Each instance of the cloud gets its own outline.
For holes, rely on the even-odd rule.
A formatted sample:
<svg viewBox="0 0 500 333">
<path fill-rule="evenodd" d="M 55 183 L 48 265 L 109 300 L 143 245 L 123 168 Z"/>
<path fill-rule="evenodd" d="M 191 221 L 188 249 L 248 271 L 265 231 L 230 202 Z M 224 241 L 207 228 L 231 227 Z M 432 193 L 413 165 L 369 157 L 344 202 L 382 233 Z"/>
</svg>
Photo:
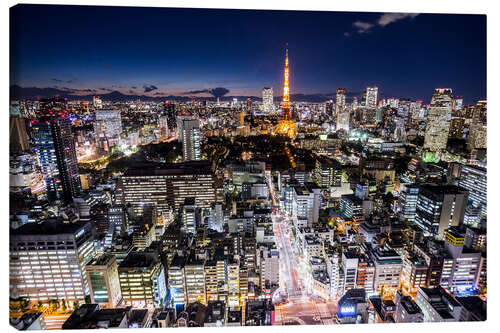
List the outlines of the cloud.
<svg viewBox="0 0 500 333">
<path fill-rule="evenodd" d="M 181 93 L 187 95 L 193 94 L 208 93 L 209 93 L 209 89 L 205 89 L 201 90 L 194 90 Z"/>
<path fill-rule="evenodd" d="M 99 90 L 108 91 L 112 91 L 112 89 L 106 88 L 99 88 Z"/>
<path fill-rule="evenodd" d="M 392 23 L 408 18 L 413 19 L 420 14 L 414 13 L 384 13 L 374 22 L 354 21 L 353 26 L 356 30 L 357 33 L 362 34 L 371 32 L 372 29 L 376 27 L 384 27 Z M 349 32 L 345 32 L 343 36 L 348 37 L 352 34 Z"/>
<path fill-rule="evenodd" d="M 130 87 L 133 89 L 137 89 L 137 87 L 135 86 Z"/>
<path fill-rule="evenodd" d="M 153 85 L 145 85 L 143 86 L 144 90 L 145 93 L 150 92 L 154 90 L 155 90 L 159 89 L 155 86 Z"/>
<path fill-rule="evenodd" d="M 64 80 L 56 78 L 51 78 L 50 80 L 54 82 L 61 83 L 72 83 L 76 81 L 75 79 L 68 80 Z"/>
<path fill-rule="evenodd" d="M 377 23 L 378 25 L 383 27 L 387 25 L 406 18 L 414 18 L 420 14 L 412 13 L 385 13 L 387 14 L 383 14 L 378 20 Z"/>
<path fill-rule="evenodd" d="M 226 88 L 222 87 L 217 87 L 215 88 L 199 90 L 194 90 L 181 93 L 186 95 L 197 94 L 206 93 L 210 94 L 216 98 L 222 97 L 228 93 L 230 92 L 230 90 Z"/>
<path fill-rule="evenodd" d="M 371 23 L 367 22 L 357 21 L 353 23 L 353 25 L 357 30 L 357 32 L 361 34 L 364 33 L 369 32 L 375 25 Z"/>
</svg>

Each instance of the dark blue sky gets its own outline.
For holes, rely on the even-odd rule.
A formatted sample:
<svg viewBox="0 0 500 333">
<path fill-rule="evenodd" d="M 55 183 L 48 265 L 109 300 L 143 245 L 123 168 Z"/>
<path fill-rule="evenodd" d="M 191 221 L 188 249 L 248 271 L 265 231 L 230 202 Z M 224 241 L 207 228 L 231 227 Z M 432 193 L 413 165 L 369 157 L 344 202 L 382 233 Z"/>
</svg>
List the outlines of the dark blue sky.
<svg viewBox="0 0 500 333">
<path fill-rule="evenodd" d="M 23 86 L 52 87 L 79 89 L 110 89 L 125 92 L 144 93 L 144 86 L 152 85 L 158 88 L 148 93 L 181 94 L 188 91 L 207 89 L 220 86 L 230 90 L 229 95 L 259 95 L 262 86 L 272 86 L 279 96 L 281 92 L 285 42 L 289 43 L 292 93 L 331 93 L 338 87 L 346 87 L 349 92 L 361 93 L 366 86 L 377 85 L 382 95 L 420 99 L 428 103 L 435 87 L 449 87 L 470 103 L 486 98 L 486 17 L 481 15 L 442 15 L 424 14 L 408 16 L 395 14 L 331 12 L 263 11 L 112 7 L 21 5 L 11 8 L 11 83 Z"/>
</svg>

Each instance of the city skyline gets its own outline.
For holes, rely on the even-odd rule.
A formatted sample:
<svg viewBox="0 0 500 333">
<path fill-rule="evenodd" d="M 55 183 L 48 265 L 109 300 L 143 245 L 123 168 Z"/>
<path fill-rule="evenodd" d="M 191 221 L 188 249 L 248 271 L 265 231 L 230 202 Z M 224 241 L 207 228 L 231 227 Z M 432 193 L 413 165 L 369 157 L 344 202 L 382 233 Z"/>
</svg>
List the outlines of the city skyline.
<svg viewBox="0 0 500 333">
<path fill-rule="evenodd" d="M 11 86 L 9 112 L 9 323 L 19 330 L 52 329 L 217 327 L 486 321 L 487 317 L 487 126 L 488 101 L 483 97 L 468 101 L 459 80 L 446 73 L 448 65 L 459 78 L 470 74 L 456 64 L 478 61 L 455 54 L 445 65 L 435 60 L 454 38 L 441 39 L 442 30 L 425 46 L 426 58 L 411 66 L 416 54 L 391 55 L 401 48 L 379 44 L 391 40 L 377 35 L 398 25 L 399 36 L 426 17 L 418 14 L 389 13 L 356 14 L 356 20 L 342 36 L 358 45 L 350 51 L 377 50 L 358 58 L 339 60 L 306 29 L 298 36 L 287 28 L 300 26 L 300 15 L 316 20 L 302 24 L 322 26 L 321 16 L 333 13 L 279 12 L 269 20 L 284 24 L 281 31 L 268 30 L 265 41 L 244 39 L 267 26 L 252 15 L 267 15 L 271 12 L 188 10 L 173 16 L 151 13 L 150 28 L 174 24 L 179 40 L 190 40 L 190 46 L 170 40 L 170 46 L 151 47 L 152 36 L 130 35 L 127 43 L 120 39 L 144 19 L 144 8 L 134 8 L 136 20 L 123 21 L 127 8 L 113 8 L 106 23 L 99 24 L 108 7 L 85 7 L 76 15 L 73 8 L 46 6 L 37 15 L 61 18 L 43 28 L 49 30 L 67 21 L 91 20 L 105 32 L 115 23 L 120 36 L 106 45 L 97 37 L 86 43 L 90 30 L 66 43 L 47 42 L 38 34 L 31 46 L 40 46 L 37 61 L 11 55 L 11 66 L 40 78 L 51 69 L 56 88 L 24 88 Z M 195 38 L 190 34 L 208 18 L 215 22 L 210 28 L 224 32 L 215 38 Z M 262 24 L 237 41 L 224 41 L 227 53 L 215 54 L 222 44 L 213 42 L 238 34 L 240 28 L 257 22 Z M 254 80 L 226 81 L 224 85 L 200 86 L 207 77 L 223 79 L 244 74 L 249 69 Z M 122 67 L 107 62 L 103 70 L 96 61 L 83 72 L 82 67 L 118 48 L 127 51 L 111 57 Z M 170 83 L 189 82 L 182 91 L 170 90 L 162 65 L 177 66 Z M 345 80 L 328 94 L 313 93 L 336 79 L 332 67 Z M 126 95 L 111 83 L 118 79 L 136 87 Z M 388 97 L 390 82 L 412 92 Z M 102 75 L 100 90 L 84 87 L 94 75 Z M 142 86 L 129 80 L 143 75 L 163 81 L 148 80 Z M 444 78 L 441 84 L 416 79 L 427 76 Z M 386 81 L 365 83 L 365 77 L 387 77 Z M 178 20 L 195 22 L 186 33 Z M 346 82 L 364 82 L 361 93 Z M 421 85 L 433 98 L 418 98 Z M 27 26 L 35 23 L 26 12 L 21 16 Z M 310 51 L 299 39 L 320 46 Z M 26 44 L 23 34 L 10 45 Z M 44 67 L 43 62 L 58 62 L 56 67 Z M 324 40 L 331 38 L 326 28 L 321 31 Z M 75 79 L 62 76 L 60 71 L 75 74 Z M 242 95 L 258 85 L 252 97 Z M 225 25 L 239 17 L 234 29 Z M 200 74 L 192 82 L 188 71 Z M 278 50 L 277 39 L 287 40 Z M 162 30 L 154 30 L 153 36 L 163 36 Z M 282 77 L 270 85 L 276 72 Z M 172 52 L 179 53 L 175 63 Z"/>
<path fill-rule="evenodd" d="M 229 10 L 204 10 L 172 8 L 154 8 L 22 5 L 11 8 L 11 86 L 53 88 L 76 95 L 105 94 L 115 90 L 127 95 L 141 95 L 153 97 L 213 97 L 209 90 L 219 87 L 227 90 L 226 96 L 261 96 L 261 88 L 271 86 L 278 92 L 282 84 L 282 71 L 277 71 L 283 61 L 278 56 L 287 42 L 291 51 L 290 64 L 294 69 L 290 82 L 292 94 L 333 95 L 338 87 L 346 88 L 348 97 L 361 94 L 367 86 L 378 86 L 382 97 L 400 96 L 429 102 L 432 92 L 428 87 L 450 87 L 469 104 L 486 98 L 486 16 L 470 15 L 326 12 Z M 28 33 L 35 28 L 40 32 L 35 36 Z M 40 17 L 57 19 L 40 21 Z M 206 27 L 213 31 L 207 36 Z"/>
</svg>

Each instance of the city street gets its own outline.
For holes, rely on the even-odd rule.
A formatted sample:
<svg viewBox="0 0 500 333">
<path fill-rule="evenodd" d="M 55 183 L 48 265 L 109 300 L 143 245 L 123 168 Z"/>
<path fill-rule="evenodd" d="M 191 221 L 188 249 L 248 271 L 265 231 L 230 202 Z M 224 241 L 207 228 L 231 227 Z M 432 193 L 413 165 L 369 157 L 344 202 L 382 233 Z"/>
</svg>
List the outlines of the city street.
<svg viewBox="0 0 500 333">
<path fill-rule="evenodd" d="M 275 305 L 276 314 L 275 319 L 275 325 L 293 325 L 300 324 L 312 325 L 321 324 L 326 325 L 335 323 L 334 317 L 337 310 L 337 306 L 336 302 L 331 301 L 323 303 L 316 302 L 311 297 L 306 284 L 302 275 L 301 275 L 298 255 L 299 251 L 291 229 L 292 222 L 291 218 L 285 216 L 280 213 L 273 213 L 273 225 L 276 243 L 279 249 L 280 261 L 280 292 L 288 295 L 288 302 L 280 305 Z M 270 172 L 266 172 L 267 183 L 269 187 L 269 191 L 273 205 L 278 206 Z"/>
</svg>

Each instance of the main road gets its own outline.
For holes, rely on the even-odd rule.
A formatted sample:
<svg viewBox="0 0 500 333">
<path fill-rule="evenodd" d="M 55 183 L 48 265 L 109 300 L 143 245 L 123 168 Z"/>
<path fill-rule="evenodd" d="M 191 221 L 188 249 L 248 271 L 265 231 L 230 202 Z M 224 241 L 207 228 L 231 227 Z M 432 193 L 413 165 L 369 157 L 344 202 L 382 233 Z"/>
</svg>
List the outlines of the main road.
<svg viewBox="0 0 500 333">
<path fill-rule="evenodd" d="M 272 217 L 276 243 L 279 249 L 280 263 L 280 286 L 279 293 L 288 296 L 288 302 L 284 304 L 275 304 L 275 325 L 294 325 L 298 324 L 305 325 L 334 324 L 334 318 L 337 311 L 337 304 L 333 301 L 329 301 L 319 302 L 312 298 L 312 294 L 307 284 L 304 280 L 305 273 L 301 268 L 300 261 L 298 257 L 300 251 L 291 228 L 293 222 L 291 218 L 282 214 L 278 208 L 274 210 Z M 266 177 L 270 196 L 274 206 L 278 207 L 278 201 L 276 198 L 275 191 L 270 172 L 266 171 Z"/>
</svg>

